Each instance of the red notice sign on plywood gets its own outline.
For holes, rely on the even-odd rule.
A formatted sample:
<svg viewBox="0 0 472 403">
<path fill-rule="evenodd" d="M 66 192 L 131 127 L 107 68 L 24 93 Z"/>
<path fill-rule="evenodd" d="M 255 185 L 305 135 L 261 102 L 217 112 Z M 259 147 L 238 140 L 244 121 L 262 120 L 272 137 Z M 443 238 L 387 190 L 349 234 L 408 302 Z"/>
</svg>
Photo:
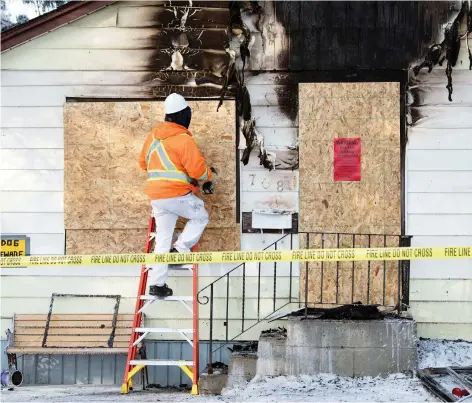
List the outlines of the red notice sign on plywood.
<svg viewBox="0 0 472 403">
<path fill-rule="evenodd" d="M 361 177 L 361 147 L 360 138 L 336 138 L 334 141 L 334 181 L 360 181 Z"/>
</svg>

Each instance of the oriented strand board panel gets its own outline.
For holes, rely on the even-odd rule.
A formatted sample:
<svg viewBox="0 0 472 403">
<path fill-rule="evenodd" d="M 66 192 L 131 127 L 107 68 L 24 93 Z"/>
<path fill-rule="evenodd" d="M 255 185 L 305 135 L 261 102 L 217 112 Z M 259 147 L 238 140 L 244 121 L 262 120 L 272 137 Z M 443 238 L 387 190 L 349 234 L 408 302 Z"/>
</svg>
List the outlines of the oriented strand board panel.
<svg viewBox="0 0 472 403">
<path fill-rule="evenodd" d="M 119 253 L 143 253 L 147 229 L 143 229 L 83 230 L 73 230 L 66 230 L 66 254 L 78 254 Z M 240 250 L 240 227 L 233 227 L 231 228 L 207 228 L 204 233 L 199 243 L 199 251 L 215 251 Z"/>
<path fill-rule="evenodd" d="M 356 233 L 399 234 L 401 221 L 400 212 L 400 104 L 399 83 L 324 83 L 322 84 L 300 84 L 299 95 L 300 145 L 300 226 L 302 231 L 315 231 Z M 361 180 L 357 182 L 347 182 L 335 181 L 333 173 L 334 145 L 334 138 L 360 138 L 361 146 Z"/>
<path fill-rule="evenodd" d="M 116 251 L 120 249 L 134 251 L 134 237 L 138 237 L 142 249 L 145 236 L 140 236 L 137 230 L 145 230 L 151 212 L 150 203 L 145 193 L 146 173 L 139 168 L 138 161 L 140 150 L 147 134 L 156 125 L 162 122 L 164 117 L 163 102 L 88 102 L 66 104 L 64 108 L 65 136 L 65 190 L 64 194 L 65 224 L 67 230 L 81 230 L 80 236 L 72 235 L 66 249 L 76 253 L 97 248 L 95 241 L 97 231 L 84 234 L 82 230 L 105 230 L 99 237 L 106 233 L 109 241 L 103 244 L 101 252 L 111 252 L 106 245 Z M 201 195 L 210 216 L 209 228 L 237 229 L 236 217 L 235 133 L 235 112 L 233 102 L 227 102 L 216 112 L 217 101 L 189 101 L 193 114 L 190 128 L 209 166 L 215 166 L 219 172 L 215 195 Z M 109 232 L 117 230 L 113 235 Z"/>
<path fill-rule="evenodd" d="M 308 232 L 325 232 L 355 234 L 399 235 L 401 230 L 400 147 L 400 93 L 399 83 L 325 83 L 321 84 L 299 84 L 300 185 L 300 230 Z M 370 268 L 365 261 L 354 264 L 354 283 L 351 263 L 323 263 L 323 271 L 320 263 L 310 263 L 308 269 L 309 303 L 345 303 L 358 301 L 391 305 L 395 300 L 397 293 L 397 263 L 371 262 Z M 334 142 L 335 138 L 360 138 L 361 148 L 361 181 L 334 181 Z M 352 236 L 341 237 L 339 246 L 352 247 Z M 355 247 L 368 246 L 368 237 L 357 236 Z M 305 299 L 305 268 L 301 269 L 301 296 Z M 338 240 L 327 236 L 324 247 L 337 247 Z M 383 246 L 384 237 L 371 237 L 371 245 Z M 321 247 L 321 240 L 311 239 L 310 247 Z M 398 242 L 395 237 L 388 237 L 386 242 L 389 246 Z"/>
<path fill-rule="evenodd" d="M 392 306 L 396 304 L 398 291 L 397 284 L 399 266 L 397 261 L 360 261 L 356 262 L 312 262 L 300 264 L 300 302 L 305 303 L 305 293 L 306 281 L 308 281 L 308 302 L 311 307 L 320 304 L 348 304 L 360 301 L 364 303 L 377 304 L 384 306 Z M 321 234 L 311 234 L 308 241 L 306 234 L 301 234 L 300 239 L 300 245 L 305 248 L 315 249 L 328 248 L 350 248 L 383 247 L 399 247 L 399 237 L 378 235 L 374 236 L 346 234 L 325 234 L 324 241 Z M 308 271 L 308 280 L 305 278 Z"/>
</svg>

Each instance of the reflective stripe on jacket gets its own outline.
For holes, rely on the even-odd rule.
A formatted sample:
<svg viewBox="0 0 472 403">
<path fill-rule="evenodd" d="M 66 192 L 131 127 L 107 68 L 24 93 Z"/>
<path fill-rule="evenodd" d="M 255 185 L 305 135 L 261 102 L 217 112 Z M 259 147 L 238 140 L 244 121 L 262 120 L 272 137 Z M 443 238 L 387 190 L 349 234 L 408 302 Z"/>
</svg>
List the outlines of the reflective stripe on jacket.
<svg viewBox="0 0 472 403">
<path fill-rule="evenodd" d="M 206 165 L 204 158 L 192 136 L 190 131 L 179 125 L 172 122 L 165 122 L 155 127 L 148 135 L 143 145 L 139 160 L 140 167 L 148 172 L 146 191 L 150 199 L 159 199 L 176 197 L 184 195 L 191 191 L 196 192 L 197 187 L 193 184 L 194 180 L 207 181 L 212 180 L 212 172 Z"/>
</svg>

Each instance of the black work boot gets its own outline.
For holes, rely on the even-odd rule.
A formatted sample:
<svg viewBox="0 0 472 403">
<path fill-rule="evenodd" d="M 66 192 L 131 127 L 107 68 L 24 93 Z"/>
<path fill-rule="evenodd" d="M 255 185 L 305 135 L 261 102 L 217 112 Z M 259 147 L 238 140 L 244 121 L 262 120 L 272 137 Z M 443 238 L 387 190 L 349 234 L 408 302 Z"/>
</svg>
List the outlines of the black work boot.
<svg viewBox="0 0 472 403">
<path fill-rule="evenodd" d="M 153 296 L 160 297 L 168 297 L 173 295 L 173 291 L 165 284 L 164 286 L 160 286 L 152 285 L 150 287 L 149 294 Z"/>
<path fill-rule="evenodd" d="M 174 246 L 170 251 L 170 253 L 179 253 L 179 252 Z"/>
</svg>

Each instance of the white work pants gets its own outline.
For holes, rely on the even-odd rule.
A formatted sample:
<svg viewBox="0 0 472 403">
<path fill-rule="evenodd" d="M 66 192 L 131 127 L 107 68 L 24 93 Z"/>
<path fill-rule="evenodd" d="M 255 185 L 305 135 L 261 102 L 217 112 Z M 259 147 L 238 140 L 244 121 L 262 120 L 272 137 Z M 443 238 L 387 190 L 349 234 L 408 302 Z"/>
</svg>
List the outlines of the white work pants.
<svg viewBox="0 0 472 403">
<path fill-rule="evenodd" d="M 209 217 L 204 205 L 203 201 L 192 193 L 179 197 L 164 199 L 151 200 L 152 211 L 156 224 L 156 232 L 154 253 L 168 253 L 171 248 L 172 240 L 175 226 L 179 216 L 183 217 L 189 220 L 174 246 L 180 253 L 190 252 L 191 248 L 198 242 L 203 232 L 209 221 Z M 149 281 L 150 285 L 163 286 L 166 282 L 168 274 L 168 264 L 158 264 L 150 266 L 149 277 Z"/>
</svg>

